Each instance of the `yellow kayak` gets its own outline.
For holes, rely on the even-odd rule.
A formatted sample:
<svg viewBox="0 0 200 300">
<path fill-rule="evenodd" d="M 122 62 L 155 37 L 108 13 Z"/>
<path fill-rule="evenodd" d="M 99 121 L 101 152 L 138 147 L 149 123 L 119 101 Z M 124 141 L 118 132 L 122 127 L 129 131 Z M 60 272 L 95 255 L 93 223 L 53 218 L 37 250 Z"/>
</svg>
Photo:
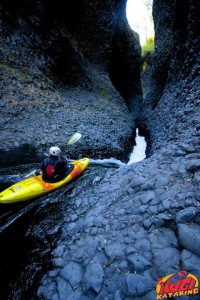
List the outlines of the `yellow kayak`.
<svg viewBox="0 0 200 300">
<path fill-rule="evenodd" d="M 63 179 L 60 181 L 54 183 L 46 182 L 42 180 L 42 175 L 31 177 L 17 183 L 11 186 L 5 190 L 0 193 L 0 203 L 5 204 L 6 204 L 25 201 L 51 192 L 65 185 L 76 178 L 77 177 L 86 169 L 89 163 L 90 162 L 88 158 L 84 158 L 73 162 L 68 163 L 73 166 L 71 166 L 72 171 Z"/>
</svg>

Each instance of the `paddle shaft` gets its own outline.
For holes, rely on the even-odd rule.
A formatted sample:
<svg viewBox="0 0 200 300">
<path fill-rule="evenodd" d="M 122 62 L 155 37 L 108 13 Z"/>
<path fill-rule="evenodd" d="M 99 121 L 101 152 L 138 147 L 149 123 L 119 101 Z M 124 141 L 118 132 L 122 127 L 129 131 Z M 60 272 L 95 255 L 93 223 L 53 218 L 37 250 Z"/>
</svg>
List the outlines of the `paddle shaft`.
<svg viewBox="0 0 200 300">
<path fill-rule="evenodd" d="M 80 133 L 76 132 L 76 133 L 72 135 L 67 144 L 67 145 L 71 145 L 75 143 L 80 139 L 82 135 Z M 34 170 L 25 176 L 25 178 L 27 178 L 31 176 L 35 175 L 35 173 L 37 170 L 38 169 Z"/>
</svg>

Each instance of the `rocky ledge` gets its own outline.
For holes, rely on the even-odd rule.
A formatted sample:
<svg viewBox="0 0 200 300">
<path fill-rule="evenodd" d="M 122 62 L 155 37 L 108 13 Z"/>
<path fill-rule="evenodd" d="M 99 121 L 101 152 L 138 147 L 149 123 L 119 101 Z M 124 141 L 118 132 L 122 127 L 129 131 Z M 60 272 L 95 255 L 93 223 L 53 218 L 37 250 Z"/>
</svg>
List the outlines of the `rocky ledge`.
<svg viewBox="0 0 200 300">
<path fill-rule="evenodd" d="M 43 278 L 38 291 L 38 299 L 129 299 L 152 300 L 156 299 L 156 285 L 159 278 L 184 270 L 200 278 L 200 219 L 199 215 L 200 195 L 200 157 L 199 153 L 200 147 L 200 131 L 199 136 L 195 141 L 191 139 L 187 144 L 172 144 L 150 158 L 142 162 L 123 167 L 114 172 L 109 170 L 105 178 L 99 178 L 95 185 L 77 197 L 74 203 L 69 201 L 67 210 L 69 214 L 57 225 L 49 229 L 49 238 L 57 233 L 60 227 L 61 236 L 52 254 L 53 268 Z M 199 299 L 196 295 L 191 299 Z"/>
<path fill-rule="evenodd" d="M 115 157 L 124 161 L 128 161 L 128 154 L 130 153 L 134 136 L 134 122 L 125 104 L 124 105 L 119 94 L 115 93 L 108 94 L 104 91 L 98 96 L 93 92 L 89 92 L 78 89 L 63 92 L 59 90 L 51 93 L 33 88 L 31 84 L 27 88 L 26 95 L 22 94 L 11 97 L 12 92 L 3 97 L 7 97 L 0 105 L 2 114 L 0 125 L 1 130 L 0 137 L 3 142 L 0 146 L 0 150 L 2 158 L 4 157 L 3 165 L 9 165 L 9 158 L 5 162 L 5 158 L 13 153 L 20 153 L 23 159 L 27 154 L 26 152 L 28 148 L 33 148 L 32 152 L 35 156 L 35 161 L 42 156 L 43 152 L 47 152 L 49 147 L 53 145 L 59 145 L 66 156 L 70 158 L 80 158 L 87 156 L 97 158 L 106 158 Z M 71 135 L 76 132 L 82 133 L 82 137 L 77 144 L 70 146 L 66 146 Z M 31 85 L 34 91 L 34 95 L 31 93 Z M 34 162 L 34 155 L 30 160 Z M 31 96 L 34 99 L 30 100 Z"/>
<path fill-rule="evenodd" d="M 0 146 L 0 152 L 8 151 L 14 148 L 21 148 L 25 145 L 31 145 L 39 154 L 53 144 L 59 145 L 64 149 L 69 138 L 75 131 L 79 131 L 84 137 L 79 144 L 65 150 L 72 159 L 83 156 L 100 157 L 116 157 L 126 161 L 130 152 L 133 140 L 135 124 L 134 120 L 138 115 L 142 98 L 142 93 L 140 81 L 140 46 L 138 40 L 128 26 L 125 11 L 125 4 L 122 0 L 118 3 L 112 0 L 106 1 L 103 6 L 97 1 L 88 2 L 76 1 L 70 3 L 66 12 L 65 1 L 60 1 L 58 6 L 45 0 L 41 1 L 22 2 L 17 0 L 14 5 L 10 2 L 3 1 L 1 8 L 0 21 L 0 51 L 1 55 L 0 70 L 1 77 L 0 88 L 1 103 L 0 138 L 3 142 Z"/>
<path fill-rule="evenodd" d="M 48 241 L 58 236 L 58 240 L 52 255 L 53 268 L 42 277 L 37 293 L 38 299 L 80 299 L 155 300 L 157 279 L 185 270 L 200 279 L 200 230 L 199 208 L 200 198 L 200 130 L 199 107 L 199 2 L 194 0 L 154 1 L 154 19 L 156 34 L 156 48 L 145 99 L 141 110 L 140 63 L 140 51 L 137 39 L 130 36 L 130 31 L 125 20 L 125 1 L 78 1 L 73 2 L 66 13 L 68 18 L 61 12 L 65 1 L 60 1 L 58 7 L 54 7 L 47 1 L 18 1 L 14 11 L 9 1 L 4 1 L 4 29 L 1 35 L 1 51 L 3 58 L 1 69 L 5 78 L 1 106 L 5 113 L 1 122 L 2 129 L 1 136 L 7 146 L 1 145 L 1 149 L 20 144 L 25 131 L 27 140 L 29 128 L 30 139 L 42 148 L 50 142 L 62 140 L 64 144 L 73 131 L 80 131 L 84 136 L 69 153 L 73 155 L 108 156 L 114 154 L 120 158 L 128 153 L 134 120 L 138 117 L 147 127 L 150 133 L 151 156 L 142 162 L 109 171 L 104 178 L 100 177 L 74 199 L 63 207 L 65 213 L 56 226 L 51 224 L 44 230 L 41 223 L 41 238 Z M 34 87 L 26 83 L 27 74 L 16 72 L 16 65 L 24 70 L 29 70 L 32 77 L 36 76 Z M 20 99 L 26 109 L 18 110 Z M 187 294 L 176 295 L 181 299 L 187 299 Z M 34 94 L 34 90 L 37 85 L 44 85 L 38 88 L 39 93 Z M 197 300 L 196 290 L 190 297 Z M 80 11 L 78 18 L 74 18 L 78 7 Z M 27 120 L 28 126 L 21 120 L 21 116 Z M 17 84 L 23 81 L 23 86 L 18 89 Z M 48 94 L 55 84 L 56 90 Z M 78 117 L 76 124 L 71 121 Z M 16 138 L 20 131 L 20 141 Z M 44 106 L 40 103 L 41 95 Z M 37 133 L 42 133 L 41 140 Z M 32 91 L 34 96 L 29 98 Z"/>
</svg>

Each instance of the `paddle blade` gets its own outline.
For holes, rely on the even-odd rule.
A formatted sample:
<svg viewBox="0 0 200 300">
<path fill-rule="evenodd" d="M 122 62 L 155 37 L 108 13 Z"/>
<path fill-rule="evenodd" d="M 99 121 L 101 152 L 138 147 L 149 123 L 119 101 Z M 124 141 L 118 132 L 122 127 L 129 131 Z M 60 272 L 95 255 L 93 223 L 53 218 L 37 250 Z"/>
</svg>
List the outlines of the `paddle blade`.
<svg viewBox="0 0 200 300">
<path fill-rule="evenodd" d="M 81 137 L 82 135 L 79 133 L 75 133 L 70 139 L 67 144 L 67 145 L 71 145 L 78 141 Z"/>
</svg>

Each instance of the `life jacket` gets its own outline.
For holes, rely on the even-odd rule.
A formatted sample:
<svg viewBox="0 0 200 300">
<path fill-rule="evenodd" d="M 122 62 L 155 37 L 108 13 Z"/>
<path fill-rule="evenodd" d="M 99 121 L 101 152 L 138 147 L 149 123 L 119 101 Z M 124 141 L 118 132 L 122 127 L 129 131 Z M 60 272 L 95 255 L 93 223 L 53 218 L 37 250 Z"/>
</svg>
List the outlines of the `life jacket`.
<svg viewBox="0 0 200 300">
<path fill-rule="evenodd" d="M 53 177 L 53 176 L 55 172 L 55 166 L 53 165 L 48 164 L 45 170 L 48 177 L 51 177 L 49 178 Z"/>
<path fill-rule="evenodd" d="M 56 167 L 57 161 L 53 161 L 53 160 L 49 158 L 45 167 L 45 172 L 48 177 L 49 178 L 53 178 L 55 175 L 56 171 Z"/>
</svg>

